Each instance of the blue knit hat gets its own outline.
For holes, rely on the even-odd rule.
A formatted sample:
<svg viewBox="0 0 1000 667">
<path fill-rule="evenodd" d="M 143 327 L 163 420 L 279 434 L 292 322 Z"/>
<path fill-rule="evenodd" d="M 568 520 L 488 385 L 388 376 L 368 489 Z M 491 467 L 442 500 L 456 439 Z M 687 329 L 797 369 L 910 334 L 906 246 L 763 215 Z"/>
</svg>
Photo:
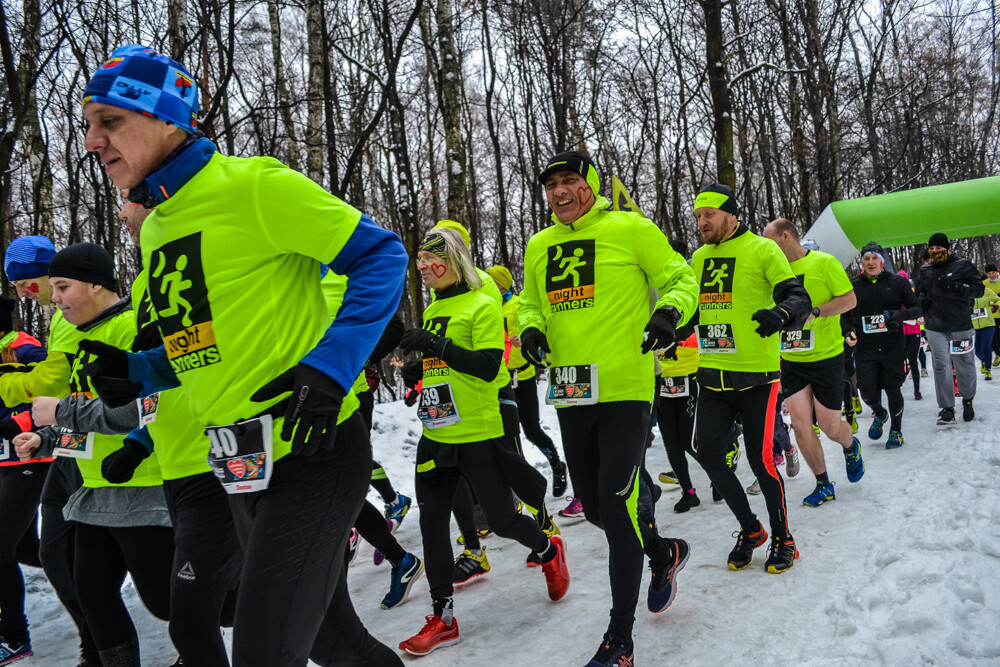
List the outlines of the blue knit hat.
<svg viewBox="0 0 1000 667">
<path fill-rule="evenodd" d="M 48 275 L 49 262 L 56 253 L 53 243 L 46 236 L 25 236 L 12 240 L 6 251 L 4 262 L 4 272 L 10 281 L 24 280 Z"/>
<path fill-rule="evenodd" d="M 87 85 L 82 102 L 84 106 L 93 101 L 128 109 L 176 125 L 189 133 L 195 133 L 197 124 L 198 96 L 195 79 L 183 65 L 153 50 L 141 45 L 128 45 L 117 48 L 95 73 Z"/>
</svg>

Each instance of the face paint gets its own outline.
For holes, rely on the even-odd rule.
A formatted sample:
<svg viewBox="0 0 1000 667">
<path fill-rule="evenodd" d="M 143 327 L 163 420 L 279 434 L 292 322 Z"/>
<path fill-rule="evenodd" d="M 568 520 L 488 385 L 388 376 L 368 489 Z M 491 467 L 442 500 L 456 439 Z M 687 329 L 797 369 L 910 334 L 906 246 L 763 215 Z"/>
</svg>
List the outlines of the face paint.
<svg viewBox="0 0 1000 667">
<path fill-rule="evenodd" d="M 430 268 L 432 272 L 436 278 L 441 278 L 447 271 L 447 266 L 443 264 L 433 264 Z"/>
<path fill-rule="evenodd" d="M 26 288 L 26 292 L 34 294 L 39 292 L 39 285 L 36 283 L 30 283 Z"/>
</svg>

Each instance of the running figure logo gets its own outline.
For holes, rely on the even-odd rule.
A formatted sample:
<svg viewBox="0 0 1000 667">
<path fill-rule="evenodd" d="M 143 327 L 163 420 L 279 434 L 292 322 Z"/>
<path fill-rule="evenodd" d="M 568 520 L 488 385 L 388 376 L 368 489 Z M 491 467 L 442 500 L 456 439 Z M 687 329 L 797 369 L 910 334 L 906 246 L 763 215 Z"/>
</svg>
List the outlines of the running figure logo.
<svg viewBox="0 0 1000 667">
<path fill-rule="evenodd" d="M 202 265 L 201 244 L 201 231 L 162 245 L 152 253 L 148 292 L 172 367 L 177 374 L 220 362 L 221 358 L 216 342 L 210 303 Z"/>
<path fill-rule="evenodd" d="M 736 262 L 735 258 L 722 258 L 717 257 L 707 259 L 702 268 L 699 302 L 699 310 L 728 310 L 733 308 L 732 288 Z"/>
<path fill-rule="evenodd" d="M 589 239 L 554 244 L 547 249 L 546 290 L 552 312 L 589 307 L 593 307 L 595 293 L 594 276 L 595 254 L 595 240 Z"/>
</svg>

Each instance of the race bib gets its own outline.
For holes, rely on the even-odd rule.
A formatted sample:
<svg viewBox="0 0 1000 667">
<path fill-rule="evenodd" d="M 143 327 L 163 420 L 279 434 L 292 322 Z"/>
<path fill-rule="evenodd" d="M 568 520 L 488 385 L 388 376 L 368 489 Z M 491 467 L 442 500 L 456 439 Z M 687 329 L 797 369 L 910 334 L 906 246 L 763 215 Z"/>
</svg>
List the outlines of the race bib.
<svg viewBox="0 0 1000 667">
<path fill-rule="evenodd" d="M 689 376 L 678 376 L 676 377 L 663 377 L 660 387 L 660 396 L 666 398 L 673 398 L 686 397 L 690 395 Z"/>
<path fill-rule="evenodd" d="M 61 456 L 73 458 L 92 459 L 94 446 L 94 433 L 79 433 L 70 431 L 64 429 L 60 435 L 53 453 L 56 456 Z"/>
<path fill-rule="evenodd" d="M 888 330 L 884 314 L 878 314 L 880 315 L 862 316 L 862 331 L 866 334 L 872 334 L 889 332 Z"/>
<path fill-rule="evenodd" d="M 800 352 L 809 351 L 814 348 L 813 330 L 794 330 L 782 331 L 780 335 L 780 352 Z"/>
<path fill-rule="evenodd" d="M 973 337 L 968 339 L 958 340 L 951 340 L 951 354 L 964 354 L 974 351 L 974 341 Z"/>
<path fill-rule="evenodd" d="M 976 308 L 972 311 L 971 320 L 985 319 L 989 318 L 986 307 Z"/>
<path fill-rule="evenodd" d="M 10 447 L 9 441 L 5 439 L 0 439 L 0 460 L 5 460 L 8 456 L 8 452 L 10 452 L 9 445 Z"/>
<path fill-rule="evenodd" d="M 732 325 L 725 323 L 718 324 L 702 324 L 697 326 L 699 351 L 703 353 L 735 353 L 737 350 Z"/>
<path fill-rule="evenodd" d="M 156 420 L 156 414 L 158 407 L 159 391 L 148 396 L 137 399 L 140 421 L 138 426 L 143 427 Z"/>
<path fill-rule="evenodd" d="M 422 388 L 420 396 L 420 404 L 418 408 L 418 417 L 426 428 L 431 429 L 439 428 L 459 423 L 461 419 L 451 389 L 450 383 L 444 383 Z"/>
<path fill-rule="evenodd" d="M 227 493 L 234 494 L 255 492 L 267 489 L 273 466 L 273 418 L 270 414 L 224 426 L 209 426 L 204 429 L 210 443 L 208 462 Z"/>
<path fill-rule="evenodd" d="M 547 404 L 558 406 L 586 405 L 598 403 L 598 379 L 597 364 L 591 365 L 555 366 L 548 368 L 549 387 L 547 391 L 545 400 Z"/>
</svg>

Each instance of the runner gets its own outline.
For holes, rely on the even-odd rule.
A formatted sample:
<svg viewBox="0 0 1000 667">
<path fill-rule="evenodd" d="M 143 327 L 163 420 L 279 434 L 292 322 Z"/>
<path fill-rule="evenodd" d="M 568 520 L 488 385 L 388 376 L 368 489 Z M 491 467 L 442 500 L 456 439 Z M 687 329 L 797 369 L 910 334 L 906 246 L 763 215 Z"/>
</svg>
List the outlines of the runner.
<svg viewBox="0 0 1000 667">
<path fill-rule="evenodd" d="M 800 244 L 798 230 L 788 219 L 780 218 L 765 226 L 763 236 L 774 241 L 781 249 L 794 273 L 803 283 L 811 298 L 812 310 L 802 330 L 781 332 L 781 385 L 797 443 L 806 462 L 816 478 L 816 489 L 802 500 L 807 506 L 817 506 L 835 498 L 834 487 L 828 475 L 822 446 L 813 427 L 814 415 L 820 431 L 843 448 L 848 480 L 853 483 L 859 481 L 864 473 L 860 444 L 852 435 L 851 425 L 841 419 L 844 376 L 843 341 L 840 325 L 840 315 L 854 308 L 858 304 L 849 278 L 838 260 L 831 255 L 817 250 L 807 250 Z"/>
<path fill-rule="evenodd" d="M 693 254 L 692 267 L 700 282 L 698 338 L 701 356 L 698 374 L 700 389 L 696 420 L 699 461 L 741 525 L 737 541 L 727 560 L 730 569 L 744 569 L 751 564 L 754 549 L 766 543 L 767 532 L 750 507 L 744 489 L 724 459 L 730 425 L 737 414 L 741 416 L 746 456 L 764 495 L 770 519 L 771 543 L 764 570 L 778 574 L 792 567 L 799 553 L 788 527 L 783 479 L 776 467 L 773 453 L 774 423 L 780 385 L 779 330 L 800 328 L 810 312 L 809 296 L 789 266 L 787 259 L 773 242 L 753 234 L 738 218 L 740 211 L 734 192 L 727 186 L 714 183 L 701 190 L 693 207 L 704 244 Z"/>
<path fill-rule="evenodd" d="M 39 556 L 44 570 L 58 597 L 77 627 L 80 638 L 81 663 L 99 664 L 100 659 L 91 633 L 78 600 L 73 574 L 72 553 L 75 540 L 75 523 L 64 519 L 63 509 L 69 498 L 83 484 L 79 468 L 71 458 L 59 457 L 51 464 L 41 492 L 41 523 Z M 83 334 L 63 317 L 57 308 L 51 319 L 45 360 L 32 367 L 13 369 L 25 372 L 6 372 L 0 375 L 0 400 L 7 405 L 28 404 L 36 396 L 63 396 L 68 394 L 72 357 Z M 52 289 L 48 275 L 49 262 L 56 252 L 52 242 L 44 236 L 26 236 L 12 240 L 5 254 L 4 270 L 20 298 L 28 298 L 45 307 L 51 304 Z"/>
<path fill-rule="evenodd" d="M 690 268 L 654 224 L 634 213 L 613 211 L 609 201 L 600 196 L 597 169 L 589 157 L 579 151 L 554 155 L 540 176 L 555 223 L 532 236 L 525 251 L 525 275 L 518 318 L 523 355 L 534 364 L 549 366 L 549 399 L 557 405 L 564 452 L 575 492 L 588 521 L 604 530 L 608 541 L 612 608 L 609 626 L 590 666 L 610 665 L 633 660 L 632 628 L 642 575 L 643 551 L 649 558 L 652 575 L 646 606 L 654 613 L 665 611 L 675 596 L 675 576 L 688 560 L 689 546 L 684 540 L 661 537 L 637 518 L 636 505 L 655 382 L 653 349 L 671 352 L 676 343 L 675 328 L 688 322 L 695 308 L 696 285 Z M 650 286 L 662 295 L 650 317 Z"/>
<path fill-rule="evenodd" d="M 156 617 L 168 621 L 170 609 L 170 568 L 174 553 L 174 540 L 163 490 L 158 458 L 141 445 L 127 439 L 123 448 L 121 437 L 100 434 L 99 420 L 73 419 L 59 426 L 16 436 L 13 442 L 22 460 L 30 460 L 40 449 L 42 457 L 55 454 L 76 459 L 84 485 L 70 497 L 63 511 L 67 520 L 76 523 L 73 557 L 74 580 L 80 604 L 92 632 L 102 665 L 141 666 L 138 636 L 120 592 L 126 574 L 130 575 L 146 608 Z M 52 258 L 48 269 L 53 301 L 66 319 L 83 334 L 72 363 L 69 389 L 73 397 L 90 398 L 97 394 L 83 370 L 88 359 L 86 344 L 97 341 L 114 346 L 130 346 L 137 333 L 130 297 L 118 298 L 114 261 L 104 249 L 90 242 L 65 247 Z M 54 403 L 38 397 L 32 410 L 34 422 L 40 426 L 54 424 Z M 124 449 L 138 460 L 126 477 L 113 476 L 115 454 Z"/>
<path fill-rule="evenodd" d="M 884 269 L 884 249 L 872 241 L 861 250 L 863 272 L 851 281 L 858 304 L 850 313 L 852 329 L 857 339 L 855 358 L 858 388 L 863 399 L 873 410 L 873 421 L 868 432 L 869 439 L 877 440 L 882 436 L 885 422 L 890 421 L 890 430 L 886 443 L 886 449 L 898 448 L 905 443 L 901 431 L 904 402 L 901 387 L 903 382 L 906 349 L 902 331 L 903 320 L 918 318 L 921 314 L 915 294 L 906 280 Z M 889 408 L 883 407 L 880 396 L 884 390 Z"/>
<path fill-rule="evenodd" d="M 500 439 L 504 432 L 499 403 L 494 397 L 504 342 L 501 310 L 493 299 L 481 292 L 482 282 L 459 235 L 448 229 L 433 230 L 421 243 L 416 262 L 425 285 L 436 292 L 434 301 L 424 312 L 424 328 L 407 330 L 400 345 L 405 354 L 415 350 L 422 354 L 423 382 L 419 412 L 424 432 L 417 446 L 416 487 L 427 575 L 433 607 L 422 630 L 398 646 L 411 655 L 424 655 L 459 641 L 459 628 L 453 613 L 452 553 L 449 535 L 449 519 L 459 478 L 464 477 L 475 491 L 495 534 L 514 539 L 536 553 L 544 571 L 550 600 L 557 601 L 565 595 L 570 583 L 562 537 L 547 537 L 536 521 L 513 511 L 511 487 L 500 459 L 517 456 Z"/>
<path fill-rule="evenodd" d="M 955 402 L 954 385 L 950 370 L 954 368 L 963 408 L 962 421 L 971 422 L 975 416 L 973 405 L 976 389 L 975 359 L 973 355 L 975 332 L 971 323 L 972 305 L 974 300 L 984 295 L 985 288 L 980 275 L 971 262 L 954 254 L 950 249 L 950 243 L 946 235 L 940 232 L 931 236 L 928 242 L 930 262 L 922 267 L 919 295 L 924 312 L 925 327 L 932 354 L 936 395 L 939 408 L 938 425 L 955 424 Z"/>
<path fill-rule="evenodd" d="M 981 364 L 981 371 L 986 381 L 992 381 L 992 342 L 995 332 L 994 312 L 1000 311 L 1000 299 L 992 287 L 1000 288 L 1000 284 L 990 283 L 986 277 L 983 282 L 984 286 L 984 294 L 976 299 L 973 304 L 972 322 L 975 330 L 975 353 Z"/>
<path fill-rule="evenodd" d="M 922 400 L 922 395 L 920 391 L 920 376 L 926 376 L 926 359 L 921 348 L 922 335 L 921 322 L 918 318 L 904 320 L 902 327 L 905 342 L 907 365 L 906 371 L 911 377 L 914 389 L 914 400 Z M 896 274 L 907 280 L 913 290 L 913 283 L 906 272 L 901 269 Z"/>
<path fill-rule="evenodd" d="M 370 446 L 351 386 L 400 299 L 406 259 L 400 239 L 302 175 L 269 158 L 237 158 L 220 155 L 212 142 L 196 132 L 197 87 L 182 65 L 143 46 L 118 48 L 90 81 L 84 95 L 88 150 L 96 153 L 117 187 L 130 189 L 129 199 L 154 210 L 141 228 L 143 264 L 149 271 L 152 306 L 165 346 L 132 355 L 93 342 L 87 350 L 98 358 L 87 369 L 106 402 L 119 404 L 179 385 L 199 425 L 208 426 L 213 467 L 226 485 L 245 555 L 234 621 L 233 659 L 234 665 L 303 665 L 309 658 L 324 666 L 349 659 L 399 665 L 399 657 L 368 634 L 351 606 L 343 564 L 350 528 L 362 505 L 371 470 Z M 321 263 L 350 280 L 343 304 L 332 322 L 316 277 Z M 136 99 L 117 95 L 117 84 L 127 81 L 159 91 L 158 95 Z M 261 285 L 295 299 L 261 299 Z M 268 609 L 269 628 L 260 631 L 260 609 Z"/>
<path fill-rule="evenodd" d="M 983 280 L 984 287 L 992 290 L 1000 295 L 1000 274 L 995 263 L 988 263 L 985 267 L 985 276 Z M 994 335 L 991 346 L 993 358 L 992 365 L 994 367 L 1000 366 L 1000 335 Z M 997 309 L 990 311 L 995 323 L 1000 316 L 1000 306 Z"/>
</svg>

